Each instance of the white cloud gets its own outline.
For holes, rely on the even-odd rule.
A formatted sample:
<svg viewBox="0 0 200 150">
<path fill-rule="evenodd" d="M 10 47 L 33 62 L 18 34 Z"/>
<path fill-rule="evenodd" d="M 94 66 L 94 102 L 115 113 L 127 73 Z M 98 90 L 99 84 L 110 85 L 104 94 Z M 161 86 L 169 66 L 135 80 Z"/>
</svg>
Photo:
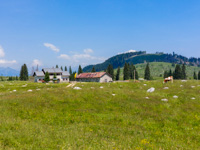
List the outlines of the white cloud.
<svg viewBox="0 0 200 150">
<path fill-rule="evenodd" d="M 9 64 L 14 64 L 18 62 L 15 60 L 9 61 L 2 59 L 0 59 L 0 64 L 6 64 L 4 65 Z"/>
<path fill-rule="evenodd" d="M 93 53 L 93 50 L 88 48 L 89 49 L 84 49 L 84 53 L 89 54 L 89 53 Z"/>
<path fill-rule="evenodd" d="M 51 49 L 52 50 L 56 52 L 59 52 L 60 51 L 57 47 L 52 44 L 48 43 L 44 43 L 44 46 Z"/>
<path fill-rule="evenodd" d="M 42 62 L 40 60 L 36 59 L 34 59 L 32 63 L 32 66 L 38 66 L 36 65 L 41 66 L 42 64 Z"/>
<path fill-rule="evenodd" d="M 5 55 L 5 53 L 3 48 L 0 44 L 0 57 L 4 57 Z"/>
<path fill-rule="evenodd" d="M 59 58 L 69 60 L 70 60 L 70 57 L 69 56 L 65 54 L 61 54 L 61 55 L 57 57 Z"/>
</svg>

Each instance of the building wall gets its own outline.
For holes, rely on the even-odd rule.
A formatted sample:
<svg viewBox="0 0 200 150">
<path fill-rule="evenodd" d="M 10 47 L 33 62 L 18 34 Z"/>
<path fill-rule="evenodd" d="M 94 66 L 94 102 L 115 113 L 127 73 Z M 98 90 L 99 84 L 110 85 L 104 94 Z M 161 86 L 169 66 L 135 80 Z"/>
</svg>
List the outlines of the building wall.
<svg viewBox="0 0 200 150">
<path fill-rule="evenodd" d="M 43 82 L 40 80 L 44 80 L 44 77 L 41 77 L 35 76 L 35 80 L 33 81 L 38 82 Z"/>
<path fill-rule="evenodd" d="M 99 82 L 102 82 L 100 83 L 105 82 L 112 82 L 112 78 L 106 74 L 105 75 L 101 77 Z"/>
</svg>

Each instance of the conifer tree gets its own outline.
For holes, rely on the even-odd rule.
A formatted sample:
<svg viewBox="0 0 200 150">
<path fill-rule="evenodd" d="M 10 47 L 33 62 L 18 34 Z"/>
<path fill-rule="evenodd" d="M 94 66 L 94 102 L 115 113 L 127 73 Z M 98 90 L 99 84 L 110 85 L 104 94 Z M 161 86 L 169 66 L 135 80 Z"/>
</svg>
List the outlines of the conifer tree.
<svg viewBox="0 0 200 150">
<path fill-rule="evenodd" d="M 186 72 L 186 67 L 184 63 L 182 66 L 182 79 L 187 79 Z"/>
<path fill-rule="evenodd" d="M 63 71 L 63 68 L 62 65 L 60 69 Z"/>
<path fill-rule="evenodd" d="M 70 76 L 72 74 L 72 70 L 70 65 L 69 67 L 69 72 Z"/>
<path fill-rule="evenodd" d="M 23 81 L 24 79 L 24 66 L 22 64 L 20 72 L 20 80 Z"/>
<path fill-rule="evenodd" d="M 181 79 L 182 77 L 182 72 L 181 68 L 179 64 L 177 64 L 175 68 L 174 75 L 174 79 Z"/>
<path fill-rule="evenodd" d="M 56 67 L 57 68 L 59 68 L 57 64 Z"/>
<path fill-rule="evenodd" d="M 116 80 L 119 80 L 120 76 L 120 67 L 118 67 L 116 76 Z"/>
<path fill-rule="evenodd" d="M 164 71 L 164 78 L 167 78 L 169 73 L 166 71 Z"/>
<path fill-rule="evenodd" d="M 197 80 L 197 76 L 195 71 L 194 70 L 193 79 L 196 80 Z"/>
<path fill-rule="evenodd" d="M 129 71 L 128 64 L 125 62 L 123 73 L 124 77 L 123 78 L 124 80 L 128 80 L 129 78 Z"/>
<path fill-rule="evenodd" d="M 110 63 L 107 68 L 106 72 L 112 76 L 112 79 L 114 79 L 114 72 L 113 67 Z"/>
<path fill-rule="evenodd" d="M 28 69 L 26 65 L 27 64 L 25 64 L 21 66 L 20 75 L 20 80 L 23 81 L 27 81 L 28 79 Z"/>
<path fill-rule="evenodd" d="M 172 70 L 170 68 L 168 75 L 169 76 L 173 76 Z"/>
<path fill-rule="evenodd" d="M 92 72 L 96 72 L 94 65 L 91 71 Z"/>
<path fill-rule="evenodd" d="M 49 73 L 47 72 L 46 71 L 44 81 L 47 82 L 51 81 L 50 80 Z"/>
<path fill-rule="evenodd" d="M 65 71 L 67 71 L 67 67 L 65 65 Z"/>
<path fill-rule="evenodd" d="M 198 80 L 200 80 L 200 70 L 198 73 Z"/>
<path fill-rule="evenodd" d="M 83 71 L 81 65 L 79 65 L 78 72 L 78 74 L 83 73 Z"/>
<path fill-rule="evenodd" d="M 147 63 L 145 70 L 145 72 L 144 79 L 149 80 L 150 80 L 150 76 L 151 78 L 150 73 L 149 63 Z"/>
</svg>

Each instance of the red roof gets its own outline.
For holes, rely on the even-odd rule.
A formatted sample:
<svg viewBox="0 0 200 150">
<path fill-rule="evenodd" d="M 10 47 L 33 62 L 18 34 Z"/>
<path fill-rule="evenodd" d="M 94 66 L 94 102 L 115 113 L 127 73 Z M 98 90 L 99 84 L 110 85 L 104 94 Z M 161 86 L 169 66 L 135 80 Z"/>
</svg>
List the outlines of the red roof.
<svg viewBox="0 0 200 150">
<path fill-rule="evenodd" d="M 79 74 L 76 78 L 99 78 L 106 74 L 106 72 L 93 72 L 91 73 L 83 73 Z"/>
</svg>

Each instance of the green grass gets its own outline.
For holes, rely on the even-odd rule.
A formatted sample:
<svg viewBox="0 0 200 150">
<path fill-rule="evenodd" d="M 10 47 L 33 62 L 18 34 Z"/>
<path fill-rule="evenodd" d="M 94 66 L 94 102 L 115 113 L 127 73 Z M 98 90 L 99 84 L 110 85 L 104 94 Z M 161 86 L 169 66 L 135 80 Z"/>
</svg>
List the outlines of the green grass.
<svg viewBox="0 0 200 150">
<path fill-rule="evenodd" d="M 159 79 L 163 78 L 164 71 L 169 71 L 171 69 L 173 71 L 175 70 L 175 66 L 174 68 L 171 63 L 159 62 L 153 62 L 149 63 L 150 65 L 151 77 L 152 75 L 153 79 Z M 186 71 L 188 79 L 193 79 L 193 76 L 195 70 L 198 75 L 198 71 L 200 71 L 200 67 L 192 66 L 188 66 L 187 64 L 186 69 Z M 137 64 L 135 65 L 138 72 L 140 78 L 143 78 L 144 76 L 144 72 L 146 65 L 146 64 L 142 63 L 144 64 Z M 120 78 L 122 81 L 123 77 L 123 68 L 121 68 L 120 73 Z M 117 70 L 118 69 L 114 69 L 115 73 L 116 75 Z M 162 77 L 159 76 L 162 75 Z"/>
<path fill-rule="evenodd" d="M 69 84 L 50 84 L 48 85 L 40 83 L 22 82 L 0 82 L 0 149 L 93 149 L 193 149 L 200 149 L 200 85 L 200 81 L 189 81 L 183 84 L 180 80 L 173 83 L 168 83 L 163 85 L 161 80 L 155 81 L 146 81 L 138 83 L 78 83 L 74 86 L 82 87 L 81 91 L 65 87 Z M 156 87 L 155 92 L 151 93 L 146 92 L 149 87 Z M 167 98 L 169 102 L 161 102 L 162 98 Z M 162 88 L 166 86 L 170 88 L 167 91 Z M 173 98 L 174 94 L 180 97 L 177 99 Z M 34 90 L 31 93 L 26 91 L 30 89 Z M 26 88 L 21 86 L 27 84 Z M 37 88 L 42 89 L 37 92 Z M 193 96 L 197 99 L 192 100 Z M 101 90 L 100 86 L 104 86 Z M 147 95 L 150 99 L 146 99 Z M 193 88 L 190 86 L 196 86 Z M 18 90 L 15 92 L 12 90 Z M 112 94 L 116 94 L 114 97 Z"/>
</svg>

